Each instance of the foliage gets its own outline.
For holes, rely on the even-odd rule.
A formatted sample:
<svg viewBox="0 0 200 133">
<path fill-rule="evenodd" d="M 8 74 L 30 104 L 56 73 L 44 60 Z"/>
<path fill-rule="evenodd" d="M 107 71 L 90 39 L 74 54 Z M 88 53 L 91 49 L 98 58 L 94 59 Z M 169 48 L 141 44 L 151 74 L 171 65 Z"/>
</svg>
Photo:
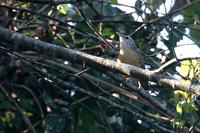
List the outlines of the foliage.
<svg viewBox="0 0 200 133">
<path fill-rule="evenodd" d="M 73 132 L 99 133 L 110 132 L 158 132 L 162 131 L 167 132 L 187 132 L 192 131 L 196 132 L 200 131 L 199 114 L 200 103 L 198 95 L 178 90 L 172 90 L 171 88 L 154 83 L 149 83 L 150 90 L 144 92 L 146 96 L 131 89 L 126 83 L 124 75 L 108 70 L 96 68 L 85 63 L 69 62 L 68 60 L 55 58 L 46 56 L 45 53 L 30 51 L 26 48 L 17 47 L 7 42 L 0 41 L 0 131 L 5 132 L 46 132 L 50 133 Z M 169 12 L 160 17 L 158 10 L 165 0 L 136 0 L 134 7 L 118 4 L 117 0 L 92 0 L 80 1 L 68 0 L 64 1 L 60 0 L 29 0 L 11 0 L 9 1 L 1 1 L 0 10 L 0 26 L 4 27 L 49 43 L 63 47 L 81 51 L 94 55 L 115 60 L 117 52 L 111 48 L 102 40 L 102 35 L 114 48 L 119 49 L 116 32 L 119 32 L 131 35 L 144 56 L 149 69 L 154 70 L 175 57 L 174 49 L 179 41 L 186 37 L 191 38 L 195 42 L 199 41 L 199 4 L 183 2 L 182 5 L 176 0 Z M 199 83 L 200 79 L 200 69 L 199 60 L 187 58 L 188 59 L 171 66 L 163 72 L 175 78 L 179 76 L 178 80 L 184 82 Z M 127 13 L 119 8 L 120 5 L 128 8 L 134 9 L 134 13 Z M 184 20 L 175 22 L 174 18 L 181 14 Z M 155 99 L 158 105 L 156 107 L 149 98 Z M 186 33 L 186 29 L 190 29 L 190 33 Z M 162 35 L 163 31 L 167 31 L 166 35 Z M 176 69 L 181 62 L 179 71 Z M 157 45 L 163 43 L 162 48 Z M 98 31 L 99 35 L 94 32 Z M 67 87 L 64 83 L 68 83 Z"/>
</svg>

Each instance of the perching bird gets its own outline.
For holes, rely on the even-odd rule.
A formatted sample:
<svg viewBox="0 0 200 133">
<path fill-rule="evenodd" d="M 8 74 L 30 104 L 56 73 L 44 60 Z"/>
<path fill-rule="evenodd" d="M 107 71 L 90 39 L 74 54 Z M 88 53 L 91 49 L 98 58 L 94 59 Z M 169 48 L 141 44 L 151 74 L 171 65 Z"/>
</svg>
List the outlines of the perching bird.
<svg viewBox="0 0 200 133">
<path fill-rule="evenodd" d="M 140 67 L 140 68 L 144 67 L 144 59 L 142 55 L 140 50 L 137 48 L 136 44 L 130 36 L 121 34 L 117 32 L 117 33 L 119 37 L 120 46 L 120 50 L 117 60 L 117 62 L 124 63 L 136 66 L 136 67 Z M 148 82 L 146 81 L 140 81 L 141 84 L 144 89 L 147 90 L 148 88 Z"/>
</svg>

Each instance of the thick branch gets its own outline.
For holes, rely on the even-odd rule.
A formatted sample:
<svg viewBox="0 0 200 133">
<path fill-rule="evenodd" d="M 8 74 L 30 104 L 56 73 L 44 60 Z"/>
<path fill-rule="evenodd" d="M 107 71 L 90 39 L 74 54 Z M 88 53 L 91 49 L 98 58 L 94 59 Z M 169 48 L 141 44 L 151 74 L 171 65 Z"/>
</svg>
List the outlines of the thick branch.
<svg viewBox="0 0 200 133">
<path fill-rule="evenodd" d="M 64 2 L 62 1 L 46 0 L 19 0 L 17 1 L 24 2 L 29 2 L 43 4 L 57 5 L 62 4 L 66 4 L 70 3 L 71 4 L 75 2 L 72 0 L 65 0 Z"/>
<path fill-rule="evenodd" d="M 122 63 L 118 63 L 115 61 L 99 57 L 94 56 L 78 51 L 66 48 L 37 40 L 34 39 L 20 34 L 7 29 L 1 27 L 0 30 L 0 40 L 9 43 L 11 43 L 18 46 L 19 47 L 25 47 L 31 50 L 37 51 L 44 54 L 55 57 L 62 58 L 69 60 L 69 61 L 81 63 L 83 62 L 91 66 L 96 68 L 103 67 L 108 68 L 111 70 L 117 70 L 123 73 L 136 78 L 141 79 L 145 79 L 156 82 L 160 85 L 172 88 L 173 89 L 183 90 L 189 92 L 200 94 L 200 85 L 198 84 L 194 84 L 183 82 L 181 82 L 166 76 L 162 74 L 156 74 L 155 72 L 143 69 L 130 65 Z"/>
</svg>

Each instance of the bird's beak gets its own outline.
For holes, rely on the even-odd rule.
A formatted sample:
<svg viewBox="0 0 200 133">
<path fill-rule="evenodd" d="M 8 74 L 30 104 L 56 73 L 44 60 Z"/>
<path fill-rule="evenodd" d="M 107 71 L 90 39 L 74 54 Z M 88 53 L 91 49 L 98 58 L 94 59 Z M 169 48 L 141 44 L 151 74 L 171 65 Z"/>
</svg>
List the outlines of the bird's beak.
<svg viewBox="0 0 200 133">
<path fill-rule="evenodd" d="M 119 36 L 122 36 L 122 34 L 118 32 L 115 33 Z"/>
<path fill-rule="evenodd" d="M 120 37 L 124 38 L 125 36 L 125 35 L 118 32 L 115 33 Z"/>
</svg>

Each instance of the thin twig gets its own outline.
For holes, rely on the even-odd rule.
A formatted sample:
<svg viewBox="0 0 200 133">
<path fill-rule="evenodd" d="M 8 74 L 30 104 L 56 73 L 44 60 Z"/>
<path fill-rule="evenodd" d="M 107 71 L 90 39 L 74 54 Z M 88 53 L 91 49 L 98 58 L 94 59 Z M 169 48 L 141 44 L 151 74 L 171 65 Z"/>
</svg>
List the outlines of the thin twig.
<svg viewBox="0 0 200 133">
<path fill-rule="evenodd" d="M 22 116 L 22 117 L 24 120 L 24 121 L 30 128 L 33 133 L 36 133 L 36 131 L 28 117 L 26 115 L 24 111 L 15 100 L 11 97 L 7 91 L 3 86 L 4 85 L 0 84 L 0 88 L 1 90 L 9 100 L 9 101 L 13 103 Z"/>
<path fill-rule="evenodd" d="M 94 27 L 92 24 L 84 14 L 81 8 L 80 9 L 80 5 L 79 7 L 76 3 L 75 6 L 80 16 L 82 16 L 82 17 L 90 28 L 91 28 L 93 32 L 101 38 L 103 42 L 111 48 L 115 50 L 116 51 L 117 51 L 115 47 L 114 47 L 109 43 L 107 41 Z"/>
</svg>

